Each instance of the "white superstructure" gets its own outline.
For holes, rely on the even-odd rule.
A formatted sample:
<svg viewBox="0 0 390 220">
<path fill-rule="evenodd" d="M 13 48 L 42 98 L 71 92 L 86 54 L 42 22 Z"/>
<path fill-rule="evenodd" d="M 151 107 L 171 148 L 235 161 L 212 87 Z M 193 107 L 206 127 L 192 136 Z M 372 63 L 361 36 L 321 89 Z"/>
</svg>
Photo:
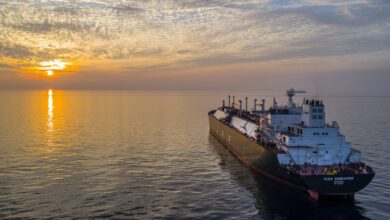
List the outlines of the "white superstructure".
<svg viewBox="0 0 390 220">
<path fill-rule="evenodd" d="M 280 147 L 287 150 L 284 155 L 277 156 L 281 164 L 290 165 L 329 165 L 355 163 L 359 163 L 361 159 L 360 152 L 352 151 L 351 144 L 346 141 L 345 136 L 340 133 L 338 123 L 326 124 L 326 118 L 325 107 L 321 100 L 313 99 L 304 99 L 302 106 L 297 106 L 290 97 L 288 105 L 284 107 L 272 107 L 268 113 L 260 118 L 267 121 L 265 126 L 270 127 L 273 132 L 274 138 Z"/>
</svg>

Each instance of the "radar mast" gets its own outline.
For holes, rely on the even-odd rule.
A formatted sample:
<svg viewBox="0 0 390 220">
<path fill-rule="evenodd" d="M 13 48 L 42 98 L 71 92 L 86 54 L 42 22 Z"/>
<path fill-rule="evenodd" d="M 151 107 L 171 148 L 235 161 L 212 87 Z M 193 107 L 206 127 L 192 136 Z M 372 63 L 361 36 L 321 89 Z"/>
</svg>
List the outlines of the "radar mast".
<svg viewBox="0 0 390 220">
<path fill-rule="evenodd" d="M 306 93 L 306 91 L 300 90 L 296 90 L 293 88 L 292 88 L 288 90 L 287 89 L 286 93 L 288 97 L 288 99 L 287 106 L 291 108 L 295 107 L 295 103 L 294 103 L 292 98 L 294 98 L 292 97 L 296 95 L 294 94 L 301 93 Z"/>
</svg>

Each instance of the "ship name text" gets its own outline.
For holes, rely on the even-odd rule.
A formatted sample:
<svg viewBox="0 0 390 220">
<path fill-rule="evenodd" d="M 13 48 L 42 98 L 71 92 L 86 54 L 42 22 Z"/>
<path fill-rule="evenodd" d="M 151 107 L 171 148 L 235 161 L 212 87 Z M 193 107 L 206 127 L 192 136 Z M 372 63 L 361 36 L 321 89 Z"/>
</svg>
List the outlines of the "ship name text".
<svg viewBox="0 0 390 220">
<path fill-rule="evenodd" d="M 344 183 L 344 181 L 353 181 L 354 179 L 354 177 L 324 177 L 324 181 L 333 181 L 333 184 L 336 185 L 343 185 Z"/>
</svg>

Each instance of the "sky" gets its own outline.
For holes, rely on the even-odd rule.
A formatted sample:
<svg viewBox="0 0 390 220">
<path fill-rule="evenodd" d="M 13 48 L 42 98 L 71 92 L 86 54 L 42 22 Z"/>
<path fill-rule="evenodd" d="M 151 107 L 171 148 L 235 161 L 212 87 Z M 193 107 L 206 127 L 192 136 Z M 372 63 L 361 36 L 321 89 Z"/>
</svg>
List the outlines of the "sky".
<svg viewBox="0 0 390 220">
<path fill-rule="evenodd" d="M 144 0 L 140 1 L 118 0 L 114 1 L 104 0 L 0 0 L 0 89 L 39 89 L 43 88 L 74 89 L 193 90 L 284 90 L 290 87 L 308 90 L 318 94 L 345 95 L 390 95 L 390 39 L 390 0 L 251 0 L 247 1 L 221 0 Z"/>
</svg>

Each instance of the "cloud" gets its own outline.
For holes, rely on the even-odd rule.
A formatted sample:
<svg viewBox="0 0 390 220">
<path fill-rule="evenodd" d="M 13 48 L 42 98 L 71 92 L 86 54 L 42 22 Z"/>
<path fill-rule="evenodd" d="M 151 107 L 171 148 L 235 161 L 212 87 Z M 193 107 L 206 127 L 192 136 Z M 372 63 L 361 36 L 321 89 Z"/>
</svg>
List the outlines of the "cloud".
<svg viewBox="0 0 390 220">
<path fill-rule="evenodd" d="M 295 7 L 283 7 L 273 10 L 273 13 L 280 15 L 286 15 L 284 16 L 293 15 L 304 16 L 320 24 L 333 25 L 337 26 L 352 27 L 362 27 L 370 25 L 374 25 L 388 23 L 390 20 L 390 15 L 388 12 L 390 9 L 389 5 L 382 5 L 384 6 L 365 4 L 353 4 L 349 5 L 345 5 L 341 6 L 333 5 L 307 5 Z"/>
<path fill-rule="evenodd" d="M 130 47 L 116 46 L 104 45 L 106 46 L 100 46 L 92 49 L 92 56 L 94 57 L 106 59 L 127 59 L 131 57 L 141 57 L 158 56 L 162 55 L 164 52 L 164 50 L 158 48 L 150 49 L 134 48 Z"/>
<path fill-rule="evenodd" d="M 13 58 L 18 59 L 24 59 L 28 58 L 34 54 L 35 53 L 31 52 L 29 48 L 25 46 L 16 44 L 8 43 L 0 43 L 0 56 Z"/>
<path fill-rule="evenodd" d="M 4 63 L 0 63 L 0 69 L 7 69 L 12 67 L 12 66 Z"/>
<path fill-rule="evenodd" d="M 43 34 L 50 32 L 64 30 L 75 32 L 88 30 L 92 27 L 91 26 L 86 24 L 82 24 L 63 22 L 49 22 L 48 20 L 44 20 L 46 21 L 33 23 L 31 22 L 26 22 L 22 24 L 20 24 L 10 25 L 9 27 L 19 30 L 27 32 Z"/>
<path fill-rule="evenodd" d="M 145 10 L 141 8 L 136 7 L 127 5 L 119 5 L 117 6 L 112 6 L 111 9 L 119 13 L 125 13 L 132 14 L 145 12 Z"/>
<path fill-rule="evenodd" d="M 106 0 L 74 1 L 63 0 L 41 1 L 0 1 L 0 56 L 20 60 L 21 63 L 51 59 L 81 60 L 86 63 L 98 60 L 112 61 L 112 65 L 122 65 L 116 69 L 134 70 L 153 70 L 194 66 L 209 66 L 233 63 L 260 62 L 274 60 L 284 60 L 304 58 L 322 58 L 340 56 L 369 56 L 372 52 L 390 51 L 390 43 L 387 38 L 390 34 L 390 5 L 388 1 L 364 1 L 280 0 L 276 1 L 264 0 L 253 0 L 244 2 L 229 0 L 210 0 L 166 1 L 162 2 L 148 1 L 119 1 L 115 2 Z"/>
</svg>

